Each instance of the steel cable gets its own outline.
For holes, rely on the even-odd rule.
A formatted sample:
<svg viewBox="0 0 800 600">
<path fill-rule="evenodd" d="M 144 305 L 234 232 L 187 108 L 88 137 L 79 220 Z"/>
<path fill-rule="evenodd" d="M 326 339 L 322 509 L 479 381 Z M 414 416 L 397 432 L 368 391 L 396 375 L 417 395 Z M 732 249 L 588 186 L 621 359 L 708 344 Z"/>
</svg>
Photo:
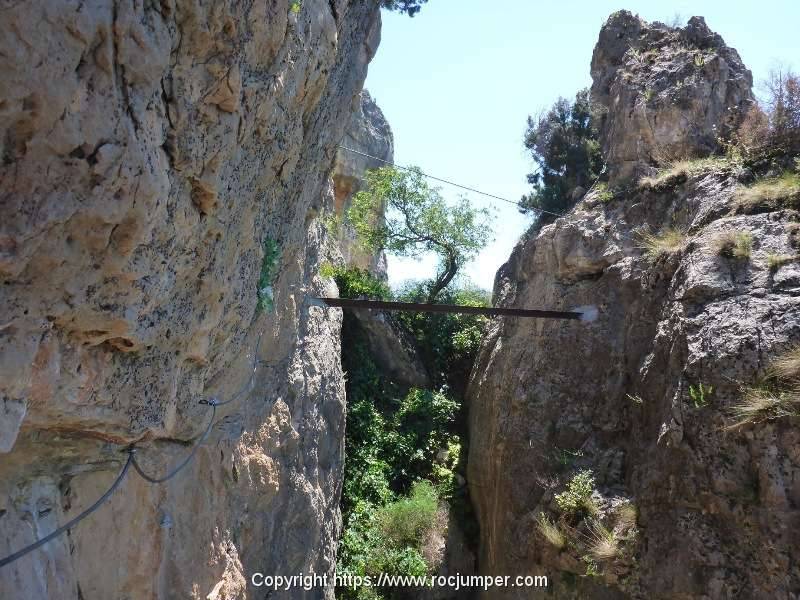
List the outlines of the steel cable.
<svg viewBox="0 0 800 600">
<path fill-rule="evenodd" d="M 206 402 L 212 409 L 211 418 L 205 430 L 198 439 L 189 454 L 172 470 L 166 475 L 160 478 L 157 478 L 146 474 L 135 459 L 135 454 L 136 448 L 131 448 L 132 464 L 137 473 L 144 479 L 149 482 L 155 484 L 163 483 L 171 479 L 179 473 L 194 457 L 197 451 L 209 434 L 213 426 L 216 413 L 216 405 L 212 399 Z"/>
<path fill-rule="evenodd" d="M 128 458 L 120 473 L 109 489 L 96 501 L 91 506 L 71 520 L 43 538 L 24 548 L 6 557 L 0 559 L 0 568 L 14 562 L 58 536 L 73 527 L 91 514 L 96 510 L 110 497 L 123 481 L 130 467 L 134 462 L 132 449 L 129 449 Z"/>
<path fill-rule="evenodd" d="M 245 384 L 227 401 L 221 401 L 215 398 L 212 398 L 216 406 L 223 406 L 234 402 L 249 388 L 251 388 L 255 375 L 258 363 L 258 353 L 263 333 L 263 331 L 259 336 L 254 350 L 252 364 L 251 375 Z"/>
<path fill-rule="evenodd" d="M 24 548 L 0 560 L 0 568 L 12 563 L 57 537 L 74 526 L 99 508 L 114 492 L 122 482 L 131 466 L 146 481 L 152 484 L 158 484 L 163 483 L 173 478 L 189 464 L 196 454 L 199 448 L 207 438 L 215 422 L 217 406 L 227 405 L 239 399 L 246 390 L 252 387 L 258 365 L 262 361 L 258 361 L 258 352 L 263 334 L 262 330 L 254 350 L 250 377 L 247 381 L 234 395 L 231 399 L 223 402 L 213 397 L 207 400 L 201 400 L 199 404 L 205 404 L 210 406 L 212 410 L 208 425 L 196 441 L 189 454 L 175 467 L 163 477 L 153 477 L 144 472 L 135 457 L 137 449 L 134 444 L 127 448 L 128 458 L 122 470 L 112 485 L 94 504 L 71 520 L 43 538 Z"/>
<path fill-rule="evenodd" d="M 511 204 L 515 205 L 520 208 L 547 214 L 558 217 L 564 217 L 564 214 L 554 212 L 534 207 L 525 207 L 519 202 L 489 193 L 425 173 L 418 169 L 399 165 L 381 158 L 341 145 L 337 146 L 342 149 L 383 163 L 391 166 L 395 168 L 411 172 L 417 172 L 427 178 L 444 183 L 448 185 Z"/>
</svg>

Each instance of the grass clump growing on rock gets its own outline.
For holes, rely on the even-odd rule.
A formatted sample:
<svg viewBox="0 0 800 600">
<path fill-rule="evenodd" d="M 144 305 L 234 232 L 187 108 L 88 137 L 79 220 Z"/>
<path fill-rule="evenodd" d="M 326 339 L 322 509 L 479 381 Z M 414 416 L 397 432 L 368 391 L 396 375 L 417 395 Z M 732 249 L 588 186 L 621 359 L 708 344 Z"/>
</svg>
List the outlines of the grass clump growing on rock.
<svg viewBox="0 0 800 600">
<path fill-rule="evenodd" d="M 537 520 L 537 529 L 544 539 L 556 548 L 561 549 L 565 547 L 566 543 L 566 537 L 557 524 L 553 522 L 550 518 L 541 512 Z"/>
<path fill-rule="evenodd" d="M 609 530 L 598 521 L 594 521 L 589 525 L 590 536 L 589 551 L 591 556 L 598 560 L 612 560 L 619 554 L 619 541 L 618 537 L 613 530 Z"/>
<path fill-rule="evenodd" d="M 744 388 L 742 400 L 731 408 L 731 414 L 736 419 L 733 428 L 748 424 L 752 424 L 787 417 L 800 417 L 800 346 L 795 346 L 772 359 L 768 365 L 766 382 L 759 386 Z"/>
<path fill-rule="evenodd" d="M 800 382 L 800 346 L 797 346 L 773 359 L 770 364 L 770 373 L 777 378 L 788 381 L 795 381 Z"/>
<path fill-rule="evenodd" d="M 800 206 L 800 173 L 786 170 L 781 176 L 761 180 L 749 186 L 739 188 L 736 192 L 734 197 L 737 206 L 747 211 L 761 207 L 772 208 L 779 208 L 785 206 Z"/>
<path fill-rule="evenodd" d="M 741 401 L 731 408 L 731 413 L 737 421 L 733 427 L 779 419 L 785 417 L 800 417 L 800 390 L 796 389 L 789 391 L 778 391 L 765 388 L 747 388 Z"/>
<path fill-rule="evenodd" d="M 713 239 L 713 247 L 716 253 L 727 258 L 738 259 L 742 260 L 750 258 L 752 250 L 753 237 L 751 233 L 740 231 L 726 231 L 719 234 Z"/>
<path fill-rule="evenodd" d="M 781 266 L 798 260 L 798 256 L 787 254 L 768 253 L 766 259 L 767 266 L 770 271 L 777 271 Z"/>
<path fill-rule="evenodd" d="M 640 248 L 644 250 L 646 255 L 651 262 L 653 262 L 662 256 L 676 253 L 683 248 L 686 238 L 686 233 L 681 230 L 674 228 L 667 228 L 658 233 L 644 232 L 639 235 Z"/>
<path fill-rule="evenodd" d="M 630 502 L 625 502 L 616 509 L 615 514 L 617 523 L 624 529 L 627 530 L 631 529 L 636 526 L 638 514 L 636 507 Z"/>
<path fill-rule="evenodd" d="M 659 169 L 655 175 L 643 177 L 639 180 L 639 187 L 647 189 L 657 189 L 667 187 L 681 183 L 690 177 L 692 177 L 713 171 L 725 169 L 731 167 L 732 163 L 730 158 L 718 156 L 704 158 L 686 159 L 671 161 Z"/>
</svg>

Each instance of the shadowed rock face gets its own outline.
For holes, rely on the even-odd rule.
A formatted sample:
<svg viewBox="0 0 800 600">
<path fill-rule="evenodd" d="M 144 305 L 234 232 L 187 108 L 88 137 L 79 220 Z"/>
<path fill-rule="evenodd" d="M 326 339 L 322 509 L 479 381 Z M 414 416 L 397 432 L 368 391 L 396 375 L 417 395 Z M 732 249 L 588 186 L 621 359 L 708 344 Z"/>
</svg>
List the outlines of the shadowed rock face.
<svg viewBox="0 0 800 600">
<path fill-rule="evenodd" d="M 800 524 L 800 437 L 796 420 L 782 419 L 731 429 L 730 407 L 742 400 L 742 388 L 764 376 L 770 359 L 800 342 L 800 267 L 796 261 L 771 269 L 768 255 L 795 255 L 800 214 L 791 209 L 740 215 L 731 197 L 739 184 L 733 169 L 722 169 L 675 182 L 659 191 L 635 188 L 605 204 L 591 190 L 566 217 L 531 231 L 496 275 L 495 302 L 503 306 L 563 309 L 596 304 L 600 316 L 593 324 L 507 318 L 494 320 L 473 371 L 468 394 L 470 426 L 469 484 L 481 530 L 479 565 L 483 574 L 540 574 L 550 576 L 550 595 L 563 599 L 790 598 L 800 587 L 796 533 Z M 700 151 L 712 124 L 719 124 L 728 103 L 749 98 L 749 75 L 732 52 L 696 18 L 678 32 L 617 12 L 603 29 L 593 62 L 595 90 L 609 108 L 604 141 L 611 167 L 619 175 L 642 162 L 658 141 L 670 141 L 687 152 Z M 604 523 L 619 524 L 618 507 L 630 502 L 638 510 L 634 534 L 627 528 L 614 555 L 601 559 L 574 549 L 592 537 L 591 519 L 564 520 L 564 549 L 544 539 L 536 523 L 543 512 L 556 519 L 561 512 L 555 497 L 581 469 L 591 469 L 595 478 L 594 505 Z M 656 108 L 659 125 L 666 117 L 679 132 L 674 139 L 650 126 L 651 112 L 633 106 L 634 83 L 664 81 L 657 100 L 674 91 L 675 77 L 663 62 L 673 37 L 699 40 L 709 56 L 685 109 Z M 643 254 L 639 232 L 668 227 L 688 232 L 681 250 L 652 260 Z M 720 256 L 716 242 L 724 232 L 750 233 L 753 251 L 747 260 Z M 626 80 L 630 44 L 645 53 L 656 47 L 654 62 L 635 68 L 633 83 Z M 506 588 L 483 595 L 493 600 L 539 597 L 532 589 Z M 711 115 L 694 130 L 679 127 L 680 118 Z M 698 400 L 699 384 L 714 391 Z M 689 63 L 684 59 L 672 65 L 679 72 Z"/>
<path fill-rule="evenodd" d="M 46 534 L 98 498 L 121 465 L 121 445 L 139 441 L 144 465 L 159 474 L 187 453 L 185 443 L 205 428 L 210 411 L 197 400 L 214 395 L 226 399 L 248 382 L 256 340 L 262 335 L 255 383 L 238 404 L 226 406 L 192 465 L 168 484 L 151 487 L 132 473 L 109 503 L 77 528 L 0 573 L 0 598 L 245 598 L 257 592 L 245 581 L 249 573 L 329 572 L 333 566 L 343 451 L 343 384 L 339 358 L 339 321 L 333 312 L 307 305 L 304 298 L 324 292 L 318 273 L 325 233 L 317 218 L 323 206 L 333 207 L 331 165 L 380 37 L 379 7 L 365 0 L 304 0 L 296 13 L 287 0 L 199 3 L 178 0 L 156 3 L 35 1 L 5 6 L 0 26 L 0 311 L 0 499 L 0 557 Z M 267 239 L 279 247 L 273 284 L 274 310 L 256 312 L 257 286 Z M 295 591 L 295 597 L 318 597 L 320 591 Z"/>
<path fill-rule="evenodd" d="M 726 139 L 740 122 L 752 101 L 752 75 L 744 65 L 735 49 L 728 47 L 720 36 L 709 29 L 702 17 L 692 17 L 684 28 L 674 29 L 661 23 L 648 23 L 626 11 L 619 11 L 611 16 L 601 30 L 591 63 L 592 86 L 591 97 L 602 117 L 601 140 L 612 183 L 640 174 L 649 165 L 674 159 L 707 155 L 720 148 L 720 140 Z"/>
</svg>

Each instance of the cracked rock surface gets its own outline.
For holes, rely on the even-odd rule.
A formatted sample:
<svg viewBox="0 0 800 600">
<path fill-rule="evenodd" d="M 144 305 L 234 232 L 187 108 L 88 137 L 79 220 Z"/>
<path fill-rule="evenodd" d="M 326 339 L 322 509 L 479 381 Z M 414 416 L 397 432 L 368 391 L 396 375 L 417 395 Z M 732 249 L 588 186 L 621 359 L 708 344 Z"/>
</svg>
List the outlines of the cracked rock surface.
<svg viewBox="0 0 800 600">
<path fill-rule="evenodd" d="M 709 168 L 656 189 L 632 185 L 605 203 L 593 189 L 564 217 L 531 229 L 496 276 L 495 304 L 560 310 L 597 305 L 600 317 L 593 323 L 503 318 L 493 321 L 472 373 L 468 394 L 470 433 L 468 480 L 481 531 L 478 563 L 482 574 L 547 574 L 552 598 L 585 599 L 795 598 L 800 586 L 798 535 L 800 528 L 800 437 L 796 419 L 783 418 L 732 428 L 731 407 L 742 400 L 743 388 L 764 379 L 770 359 L 800 344 L 800 263 L 796 258 L 775 268 L 769 256 L 797 256 L 800 213 L 789 208 L 742 214 L 732 198 L 739 184 L 734 168 Z M 612 176 L 648 168 L 645 150 L 653 148 L 644 119 L 685 115 L 687 111 L 710 118 L 694 131 L 705 132 L 728 101 L 749 98 L 749 76 L 734 53 L 696 17 L 682 30 L 647 24 L 627 13 L 616 13 L 602 31 L 592 65 L 595 100 L 607 103 L 605 146 Z M 695 76 L 708 78 L 690 89 L 689 103 L 639 114 L 629 105 L 634 83 L 665 78 L 663 92 L 675 82 L 663 63 L 675 40 L 696 36 L 709 58 L 701 65 L 692 61 Z M 562 546 L 543 537 L 539 524 L 542 513 L 560 519 L 556 496 L 580 470 L 591 470 L 595 479 L 592 497 L 593 517 L 564 520 Z M 592 540 L 592 519 L 607 520 L 622 504 L 635 506 L 636 516 L 611 556 L 599 557 L 576 551 Z M 640 234 L 674 228 L 687 234 L 679 249 L 651 258 L 645 254 Z M 727 233 L 752 236 L 750 257 L 735 258 L 720 254 L 718 240 Z M 627 77 L 621 66 L 631 47 L 653 59 Z M 503 588 L 482 595 L 493 600 L 534 598 L 531 589 Z M 672 140 L 690 154 L 702 151 L 695 136 Z"/>
<path fill-rule="evenodd" d="M 218 420 L 193 462 L 170 483 L 153 487 L 131 473 L 115 496 L 89 519 L 65 535 L 0 572 L 0 598 L 251 598 L 254 593 L 249 573 L 331 572 L 334 559 L 343 454 L 344 388 L 339 359 L 339 313 L 308 304 L 306 296 L 322 294 L 326 284 L 317 274 L 327 243 L 318 215 L 333 204 L 331 173 L 335 155 L 380 37 L 379 8 L 368 0 L 304 0 L 298 12 L 285 0 L 233 2 L 95 0 L 89 1 L 4 2 L 0 30 L 0 380 L 0 557 L 50 532 L 101 496 L 122 464 L 122 446 L 137 441 L 143 466 L 158 475 L 179 461 L 209 420 L 209 409 L 197 400 L 214 396 L 225 400 L 244 387 L 241 401 L 218 409 Z M 279 248 L 272 284 L 273 310 L 257 310 L 257 285 L 268 240 Z M 319 598 L 320 590 L 298 591 L 294 597 Z M 259 337 L 255 379 L 247 386 Z"/>
</svg>

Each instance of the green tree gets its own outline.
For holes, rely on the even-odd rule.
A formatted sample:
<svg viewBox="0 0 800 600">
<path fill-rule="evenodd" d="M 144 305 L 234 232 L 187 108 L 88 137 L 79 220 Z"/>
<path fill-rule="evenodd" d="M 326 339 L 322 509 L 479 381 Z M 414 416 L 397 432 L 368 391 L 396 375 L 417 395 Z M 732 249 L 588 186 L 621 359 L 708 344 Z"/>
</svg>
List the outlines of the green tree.
<svg viewBox="0 0 800 600">
<path fill-rule="evenodd" d="M 394 10 L 405 13 L 412 17 L 421 10 L 421 5 L 427 2 L 427 0 L 382 0 L 381 6 L 390 10 Z"/>
<path fill-rule="evenodd" d="M 448 205 L 436 189 L 428 185 L 423 174 L 416 168 L 406 171 L 384 167 L 365 173 L 365 188 L 355 195 L 347 215 L 363 246 L 373 250 L 384 250 L 398 256 L 417 257 L 429 252 L 435 253 L 440 260 L 437 274 L 429 287 L 426 301 L 431 304 L 453 279 L 463 265 L 488 243 L 489 214 L 486 209 L 473 209 L 465 198 L 454 205 Z"/>
<path fill-rule="evenodd" d="M 572 191 L 578 187 L 588 188 L 602 172 L 603 164 L 597 132 L 592 114 L 588 89 L 577 92 L 574 102 L 560 97 L 548 111 L 543 113 L 536 118 L 528 117 L 527 127 L 524 143 L 538 167 L 538 171 L 528 175 L 528 182 L 534 186 L 532 192 L 521 199 L 523 210 L 543 209 L 547 211 L 560 212 L 570 207 Z"/>
</svg>

